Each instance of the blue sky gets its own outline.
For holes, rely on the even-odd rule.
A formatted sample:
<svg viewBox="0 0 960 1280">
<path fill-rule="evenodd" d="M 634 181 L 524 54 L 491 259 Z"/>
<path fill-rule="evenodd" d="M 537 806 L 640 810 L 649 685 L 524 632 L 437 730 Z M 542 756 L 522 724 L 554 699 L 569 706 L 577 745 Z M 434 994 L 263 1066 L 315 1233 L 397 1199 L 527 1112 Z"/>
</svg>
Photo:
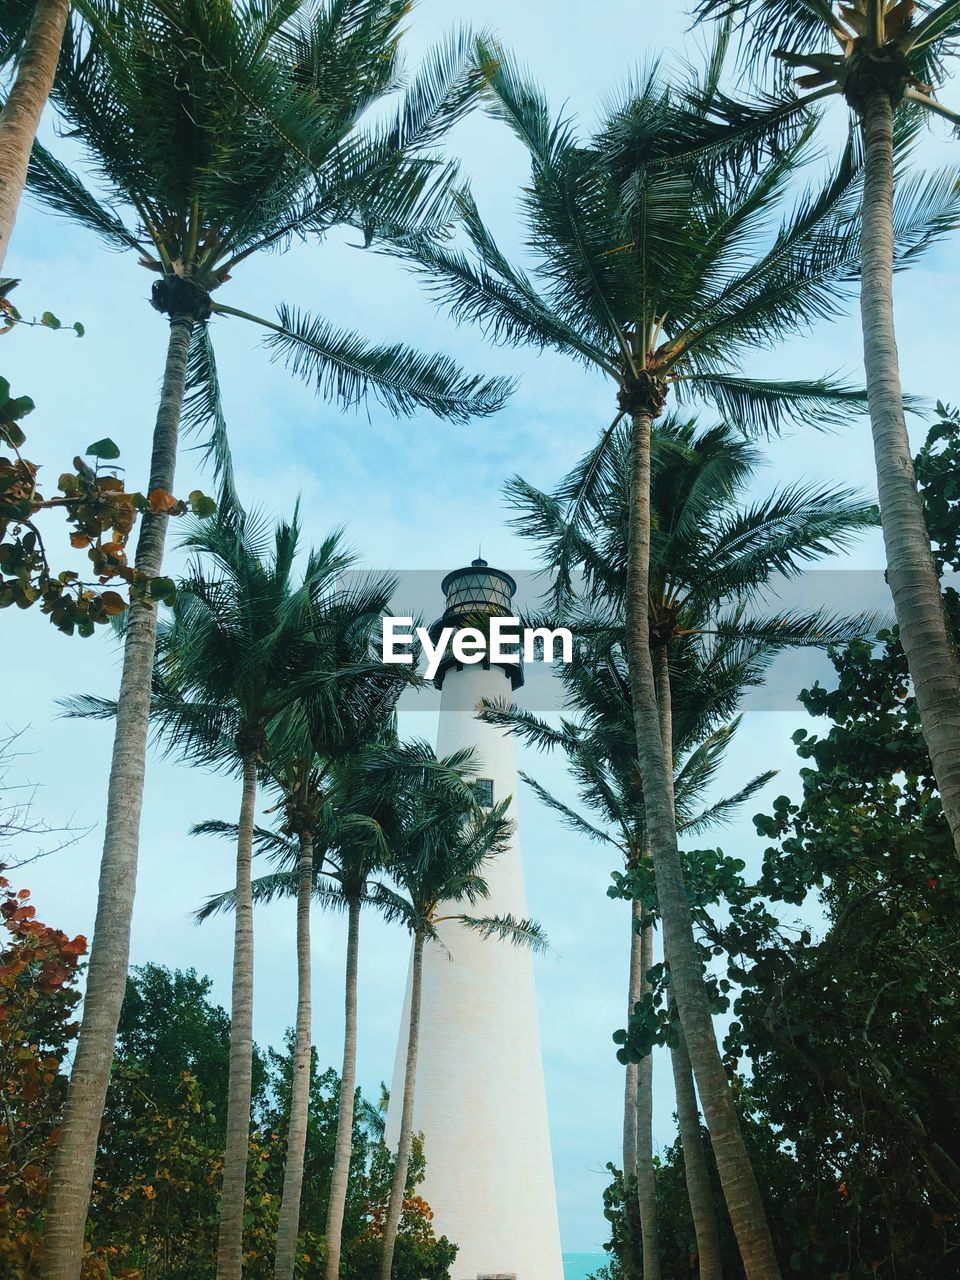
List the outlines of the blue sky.
<svg viewBox="0 0 960 1280">
<path fill-rule="evenodd" d="M 250 328 L 233 321 L 213 324 L 240 492 L 247 502 L 286 513 L 300 495 L 307 538 L 316 540 L 341 523 L 370 568 L 443 571 L 472 558 L 481 539 L 486 558 L 511 570 L 532 567 L 531 552 L 506 526 L 501 484 L 515 471 L 542 488 L 555 482 L 609 419 L 610 388 L 551 354 L 486 349 L 477 332 L 452 327 L 393 263 L 355 248 L 351 234 L 247 263 L 223 292 L 224 302 L 265 313 L 284 299 L 381 338 L 447 350 L 473 368 L 520 375 L 519 391 L 499 417 L 462 429 L 424 417 L 395 423 L 380 409 L 342 416 L 270 363 Z M 574 837 L 523 794 L 520 817 L 531 909 L 549 931 L 555 953 L 537 961 L 542 1032 L 564 1247 L 590 1251 L 606 1238 L 601 1206 L 605 1162 L 618 1156 L 622 1080 L 609 1037 L 622 1018 L 627 928 L 624 907 L 605 898 L 611 858 Z M 108 434 L 118 441 L 135 488 L 142 484 L 165 340 L 165 323 L 147 304 L 152 277 L 129 255 L 112 254 L 74 226 L 26 205 L 17 224 L 6 272 L 23 278 L 17 301 L 26 314 L 48 308 L 87 327 L 84 340 L 25 328 L 4 339 L 4 370 L 17 394 L 30 393 L 39 406 L 28 423 L 32 452 L 55 473 L 90 441 Z M 40 785 L 36 810 L 52 824 L 68 819 L 92 831 L 74 846 L 24 872 L 43 920 L 73 933 L 92 930 L 111 730 L 58 719 L 54 699 L 76 691 L 114 692 L 118 659 L 109 639 L 67 640 L 39 616 L 9 610 L 2 617 L 7 674 L 0 724 L 25 730 L 17 775 Z M 644 0 L 599 0 L 590 7 L 546 0 L 420 0 L 411 19 L 410 62 L 453 23 L 492 27 L 533 68 L 554 102 L 590 125 L 606 94 L 657 53 L 695 55 L 701 39 L 688 31 L 684 5 Z M 229 885 L 229 848 L 188 838 L 187 827 L 206 816 L 233 817 L 238 799 L 230 781 L 152 759 L 145 803 L 132 959 L 195 967 L 214 978 L 216 998 L 229 1005 L 231 922 L 218 919 L 196 929 L 189 915 L 207 894 Z M 905 386 L 929 399 L 960 400 L 955 340 L 960 279 L 955 242 L 947 242 L 897 282 L 898 325 Z M 406 937 L 370 920 L 361 965 L 360 1082 L 371 1093 L 391 1071 L 407 952 Z M 804 716 L 781 698 L 772 710 L 749 712 L 719 787 L 775 766 L 782 771 L 744 818 L 715 841 L 752 862 L 763 852 L 748 817 L 796 786 L 791 734 Z M 506 247 L 519 243 L 515 201 L 526 172 L 522 150 L 499 125 L 478 116 L 461 125 L 452 139 L 483 211 Z M 876 489 L 866 421 L 833 436 L 799 432 L 772 443 L 758 490 L 801 478 Z M 256 1037 L 276 1043 L 294 1018 L 293 913 L 279 904 L 259 914 L 256 941 Z M 339 920 L 318 917 L 314 930 L 315 1038 L 322 1065 L 340 1061 L 343 931 Z M 756 362 L 755 372 L 860 374 L 859 324 L 853 315 Z M 668 1064 L 657 1061 L 656 1136 L 659 1146 L 673 1138 Z M 883 567 L 880 540 L 868 537 L 836 567 L 875 571 Z M 560 764 L 537 757 L 520 762 L 562 794 L 566 786 Z M 435 710 L 405 714 L 404 731 L 432 736 Z M 178 493 L 203 482 L 188 452 L 178 475 Z M 802 664 L 780 675 L 785 688 L 799 688 L 810 670 Z M 948 144 L 925 143 L 924 155 L 942 164 Z"/>
</svg>

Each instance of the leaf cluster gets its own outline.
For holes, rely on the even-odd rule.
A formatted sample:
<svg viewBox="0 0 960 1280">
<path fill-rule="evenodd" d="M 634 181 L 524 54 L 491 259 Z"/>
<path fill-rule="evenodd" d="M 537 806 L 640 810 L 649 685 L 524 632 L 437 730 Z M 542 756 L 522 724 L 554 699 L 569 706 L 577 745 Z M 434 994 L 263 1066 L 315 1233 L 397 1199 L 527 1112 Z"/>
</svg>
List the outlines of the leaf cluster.
<svg viewBox="0 0 960 1280">
<path fill-rule="evenodd" d="M 131 601 L 150 609 L 156 600 L 171 600 L 175 589 L 169 578 L 148 575 L 129 563 L 126 549 L 138 516 L 210 516 L 216 505 L 198 489 L 184 502 L 158 488 L 147 494 L 128 492 L 115 464 L 120 452 L 114 441 L 105 438 L 92 443 L 85 452 L 93 466 L 78 455 L 73 460 L 73 469 L 60 474 L 57 495 L 45 497 L 39 486 L 39 465 L 22 455 L 27 437 L 20 422 L 36 407 L 29 396 L 11 397 L 8 380 L 0 377 L 0 444 L 12 452 L 0 456 L 0 609 L 14 605 L 25 610 L 36 603 L 60 632 L 90 637 L 97 626 L 123 614 Z M 70 546 L 86 550 L 96 582 L 84 581 L 75 570 L 53 571 L 37 519 L 41 512 L 61 510 L 67 519 Z M 99 589 L 116 580 L 129 587 L 128 600 L 113 589 Z"/>
</svg>

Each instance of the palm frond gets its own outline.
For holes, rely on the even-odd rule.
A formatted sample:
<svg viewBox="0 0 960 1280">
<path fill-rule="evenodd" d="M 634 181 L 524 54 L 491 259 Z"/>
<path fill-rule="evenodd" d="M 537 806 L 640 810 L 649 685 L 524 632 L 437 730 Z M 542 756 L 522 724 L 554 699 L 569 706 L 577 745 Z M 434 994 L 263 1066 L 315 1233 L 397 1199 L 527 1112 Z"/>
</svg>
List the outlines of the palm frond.
<svg viewBox="0 0 960 1280">
<path fill-rule="evenodd" d="M 465 374 L 448 355 L 425 355 L 399 344 L 384 346 L 371 345 L 359 334 L 336 329 L 326 321 L 286 306 L 279 308 L 279 324 L 250 317 L 270 330 L 266 343 L 276 359 L 281 360 L 292 373 L 314 387 L 317 393 L 350 407 L 360 405 L 372 396 L 393 413 L 408 416 L 423 408 L 454 422 L 465 423 L 471 418 L 488 416 L 500 410 L 513 390 L 512 380 Z M 223 313 L 232 313 L 232 309 L 219 307 Z"/>
<path fill-rule="evenodd" d="M 848 421 L 853 414 L 866 412 L 866 392 L 828 376 L 815 381 L 769 381 L 718 371 L 686 374 L 676 384 L 683 399 L 690 393 L 710 399 L 727 419 L 751 435 L 775 435 L 791 424 L 811 426 L 820 430 L 831 429 Z"/>
<path fill-rule="evenodd" d="M 185 434 L 206 433 L 206 439 L 196 447 L 200 450 L 203 461 L 212 465 L 214 479 L 219 487 L 220 502 L 239 509 L 240 503 L 236 490 L 233 465 L 214 352 L 207 324 L 199 324 L 192 331 L 181 417 L 181 427 Z"/>
<path fill-rule="evenodd" d="M 728 796 L 723 797 L 697 813 L 678 824 L 678 833 L 687 836 L 698 836 L 711 829 L 729 823 L 746 802 L 752 798 L 777 775 L 778 770 L 770 770 L 756 776 L 744 786 Z"/>
<path fill-rule="evenodd" d="M 457 198 L 458 214 L 467 231 L 474 251 L 473 259 L 457 249 L 438 243 L 434 237 L 407 237 L 386 247 L 386 251 L 399 256 L 412 266 L 430 296 L 449 310 L 456 320 L 475 322 L 490 341 L 500 344 L 531 344 L 541 348 L 550 347 L 602 368 L 609 368 L 609 357 L 602 347 L 587 341 L 576 326 L 565 321 L 536 290 L 527 275 L 507 260 L 480 218 L 479 212 L 467 192 L 461 192 Z"/>
<path fill-rule="evenodd" d="M 774 55 L 780 49 L 805 52 L 818 52 L 835 47 L 834 32 L 839 22 L 830 0 L 712 0 L 698 0 L 693 11 L 697 18 L 733 19 L 741 35 L 741 56 L 746 64 L 761 74 L 777 65 Z"/>
<path fill-rule="evenodd" d="M 565 722 L 557 729 L 527 709 L 503 699 L 482 699 L 478 705 L 477 718 L 483 722 L 499 727 L 541 750 L 550 750 L 557 747 L 564 747 L 575 738 L 574 727 Z"/>
<path fill-rule="evenodd" d="M 550 950 L 549 941 L 542 927 L 537 921 L 529 919 L 518 919 L 511 914 L 486 917 L 458 916 L 457 920 L 464 928 L 477 933 L 485 940 L 492 938 L 518 946 L 524 946 L 536 953 L 543 953 Z"/>
<path fill-rule="evenodd" d="M 899 175 L 895 191 L 893 218 L 895 249 L 895 264 L 898 270 L 907 267 L 928 248 L 960 225 L 960 169 L 948 167 L 932 173 L 917 172 Z"/>
<path fill-rule="evenodd" d="M 388 144 L 399 151 L 435 146 L 472 109 L 484 87 L 488 67 L 478 62 L 475 51 L 487 42 L 487 36 L 476 37 L 467 26 L 448 33 L 444 40 L 427 53 L 406 90 L 396 118 L 387 136 Z"/>
<path fill-rule="evenodd" d="M 31 155 L 27 177 L 28 190 L 46 206 L 92 230 L 109 247 L 115 249 L 133 249 L 143 253 L 144 246 L 126 226 L 119 214 L 109 206 L 100 202 L 84 185 L 76 174 L 58 160 L 36 140 Z"/>
<path fill-rule="evenodd" d="M 94 695 L 73 695 L 55 700 L 57 704 L 65 718 L 78 719 L 106 720 L 113 719 L 116 714 L 117 704 L 115 699 L 110 699 Z"/>
<path fill-rule="evenodd" d="M 711 625 L 710 634 L 721 637 L 736 637 L 740 642 L 747 641 L 773 649 L 793 647 L 827 647 L 876 637 L 879 632 L 889 627 L 891 623 L 890 617 L 879 611 L 865 611 L 859 614 L 839 615 L 825 608 L 807 611 L 787 610 L 751 618 L 738 615 L 734 618 L 720 617 Z"/>
<path fill-rule="evenodd" d="M 478 38 L 476 49 L 478 65 L 484 69 L 489 92 L 488 99 L 492 113 L 505 122 L 537 161 L 543 162 L 549 159 L 554 149 L 567 135 L 564 124 L 554 125 L 551 120 L 549 107 L 542 91 L 502 45 L 486 36 Z"/>
<path fill-rule="evenodd" d="M 591 840 L 611 844 L 616 843 L 609 833 L 590 823 L 579 813 L 557 798 L 529 774 L 521 771 L 520 776 L 523 782 L 530 787 L 545 806 L 560 816 L 565 826 Z"/>
<path fill-rule="evenodd" d="M 253 829 L 254 853 L 267 855 L 274 859 L 283 858 L 294 860 L 297 855 L 296 843 L 288 836 L 274 829 L 255 825 Z M 188 832 L 193 836 L 218 836 L 233 843 L 238 839 L 239 827 L 237 823 L 225 820 L 207 819 L 193 825 Z"/>
</svg>

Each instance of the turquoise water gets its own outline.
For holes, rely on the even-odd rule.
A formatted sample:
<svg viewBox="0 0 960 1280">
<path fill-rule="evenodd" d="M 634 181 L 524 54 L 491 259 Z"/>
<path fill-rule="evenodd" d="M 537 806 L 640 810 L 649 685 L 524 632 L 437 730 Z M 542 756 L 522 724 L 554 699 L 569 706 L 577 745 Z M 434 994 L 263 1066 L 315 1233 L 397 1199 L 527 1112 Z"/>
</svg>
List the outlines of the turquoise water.
<svg viewBox="0 0 960 1280">
<path fill-rule="evenodd" d="M 606 1261 L 606 1255 L 602 1253 L 563 1253 L 564 1274 L 565 1280 L 585 1280 L 588 1275 L 597 1271 Z"/>
</svg>

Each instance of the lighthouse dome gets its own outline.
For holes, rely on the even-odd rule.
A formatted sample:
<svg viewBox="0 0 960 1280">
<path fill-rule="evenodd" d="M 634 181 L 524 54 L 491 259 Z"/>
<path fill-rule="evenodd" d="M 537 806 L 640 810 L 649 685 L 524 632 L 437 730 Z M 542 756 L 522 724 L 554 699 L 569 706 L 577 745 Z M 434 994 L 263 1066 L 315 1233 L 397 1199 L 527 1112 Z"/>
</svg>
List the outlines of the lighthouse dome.
<svg viewBox="0 0 960 1280">
<path fill-rule="evenodd" d="M 489 566 L 487 561 L 478 556 L 469 566 L 452 571 L 444 577 L 441 587 L 446 599 L 446 614 L 464 617 L 474 615 L 510 615 L 513 597 L 517 586 L 516 582 L 509 574 Z"/>
<path fill-rule="evenodd" d="M 444 628 L 473 628 L 487 633 L 491 617 L 513 617 L 513 598 L 517 588 L 516 580 L 506 572 L 492 567 L 479 555 L 468 566 L 450 571 L 443 579 L 441 585 L 446 605 L 443 615 L 430 626 L 430 636 L 435 643 Z M 524 683 L 523 668 L 518 654 L 518 661 L 492 664 L 507 675 L 514 691 Z M 452 669 L 462 670 L 463 666 L 448 652 L 441 663 L 434 681 L 436 687 L 441 689 L 447 672 Z M 483 669 L 491 670 L 490 657 L 483 657 Z"/>
</svg>

